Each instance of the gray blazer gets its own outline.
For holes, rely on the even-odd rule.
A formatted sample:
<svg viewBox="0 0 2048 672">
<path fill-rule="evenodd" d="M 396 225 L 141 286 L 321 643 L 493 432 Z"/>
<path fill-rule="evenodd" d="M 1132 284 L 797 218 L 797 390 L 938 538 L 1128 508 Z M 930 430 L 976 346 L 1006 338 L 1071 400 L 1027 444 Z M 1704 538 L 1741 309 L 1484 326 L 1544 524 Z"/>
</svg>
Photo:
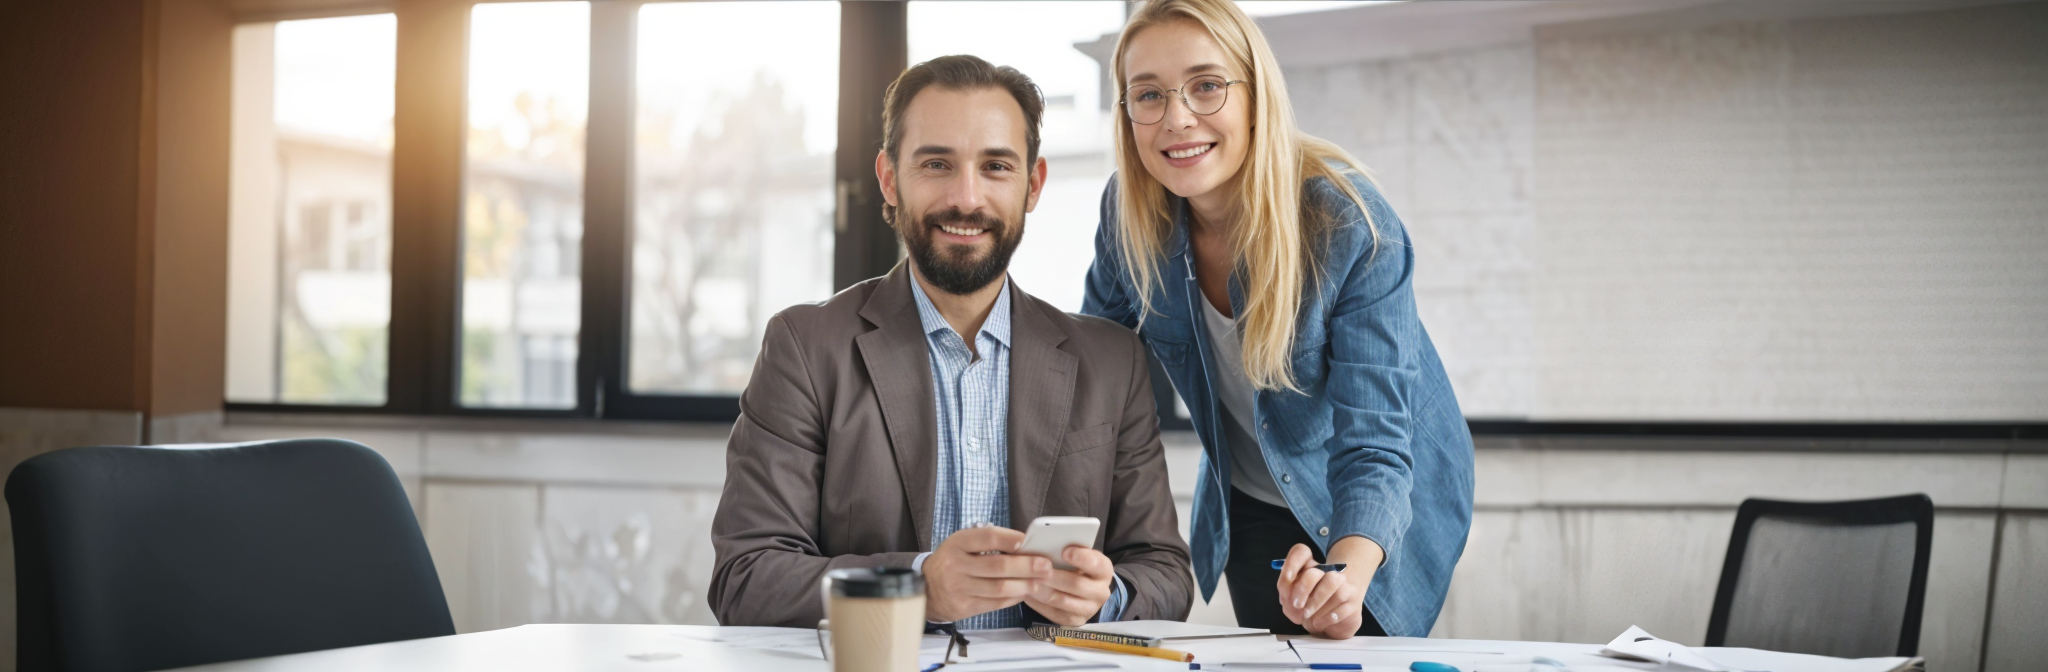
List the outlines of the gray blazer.
<svg viewBox="0 0 2048 672">
<path fill-rule="evenodd" d="M 928 546 L 934 508 L 936 421 L 927 343 L 903 263 L 885 276 L 858 284 L 819 304 L 795 305 L 772 318 L 728 443 L 726 484 L 711 530 L 717 560 L 708 602 L 722 625 L 814 627 L 824 613 L 818 585 L 827 569 L 911 564 Z M 1013 285 L 1009 436 L 1010 513 L 1015 528 L 1043 515 L 1092 516 L 1104 521 L 1094 546 L 1110 558 L 1130 593 L 1123 618 L 1184 620 L 1191 604 L 1192 580 L 1188 550 L 1178 529 L 1144 352 L 1135 333 L 1103 319 L 1065 314 Z"/>
</svg>

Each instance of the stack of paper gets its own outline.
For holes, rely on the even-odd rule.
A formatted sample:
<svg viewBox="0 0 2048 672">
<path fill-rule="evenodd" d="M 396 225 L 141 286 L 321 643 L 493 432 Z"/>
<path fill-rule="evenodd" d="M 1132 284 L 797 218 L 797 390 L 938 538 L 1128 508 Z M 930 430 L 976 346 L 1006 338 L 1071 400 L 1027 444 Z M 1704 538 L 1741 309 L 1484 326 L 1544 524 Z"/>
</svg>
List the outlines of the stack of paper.
<svg viewBox="0 0 2048 672">
<path fill-rule="evenodd" d="M 1194 662 L 1206 665 L 1233 662 L 1241 663 L 1264 662 L 1299 662 L 1299 658 L 1289 645 L 1263 629 L 1198 624 L 1175 621 L 1153 620 L 1137 620 L 1082 625 L 1078 628 L 1083 631 L 1119 635 L 1147 642 L 1146 646 L 1183 651 L 1194 655 Z"/>
</svg>

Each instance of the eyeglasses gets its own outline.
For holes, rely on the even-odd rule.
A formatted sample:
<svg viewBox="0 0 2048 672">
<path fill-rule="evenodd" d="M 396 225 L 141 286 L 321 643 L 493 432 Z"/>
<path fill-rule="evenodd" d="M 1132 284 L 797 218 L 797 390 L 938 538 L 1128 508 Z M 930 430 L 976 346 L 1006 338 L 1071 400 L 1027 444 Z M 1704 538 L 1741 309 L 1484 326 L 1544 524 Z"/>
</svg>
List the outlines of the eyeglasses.
<svg viewBox="0 0 2048 672">
<path fill-rule="evenodd" d="M 969 642 L 953 623 L 928 625 L 928 632 L 935 630 L 937 634 L 949 635 L 949 639 L 946 652 L 940 663 L 927 667 L 922 672 L 933 672 L 946 666 L 955 663 L 953 652 L 957 646 L 960 657 L 969 658 L 968 647 Z"/>
<path fill-rule="evenodd" d="M 1168 93 L 1176 93 L 1191 112 L 1200 115 L 1211 115 L 1221 110 L 1227 101 L 1229 88 L 1247 80 L 1228 80 L 1212 74 L 1193 77 L 1177 89 L 1164 89 L 1154 84 L 1139 84 L 1127 88 L 1120 103 L 1131 121 L 1143 125 L 1156 124 L 1163 120 L 1167 110 Z"/>
</svg>

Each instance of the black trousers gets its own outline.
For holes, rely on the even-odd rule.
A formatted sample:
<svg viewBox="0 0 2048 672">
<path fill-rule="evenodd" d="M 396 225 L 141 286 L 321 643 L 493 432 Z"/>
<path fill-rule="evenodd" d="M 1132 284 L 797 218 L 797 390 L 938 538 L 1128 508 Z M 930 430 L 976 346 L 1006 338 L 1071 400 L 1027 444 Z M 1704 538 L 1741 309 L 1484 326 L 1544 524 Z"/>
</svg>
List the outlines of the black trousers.
<svg viewBox="0 0 2048 672">
<path fill-rule="evenodd" d="M 1229 501 L 1230 535 L 1225 573 L 1237 622 L 1242 627 L 1266 628 L 1276 634 L 1307 634 L 1303 627 L 1290 621 L 1282 610 L 1277 589 L 1278 571 L 1272 569 L 1270 561 L 1284 558 L 1293 545 L 1298 543 L 1308 545 L 1319 564 L 1324 560 L 1323 554 L 1289 509 L 1265 503 L 1232 488 Z M 1385 636 L 1381 626 L 1369 611 L 1362 611 L 1362 622 L 1357 635 Z"/>
</svg>

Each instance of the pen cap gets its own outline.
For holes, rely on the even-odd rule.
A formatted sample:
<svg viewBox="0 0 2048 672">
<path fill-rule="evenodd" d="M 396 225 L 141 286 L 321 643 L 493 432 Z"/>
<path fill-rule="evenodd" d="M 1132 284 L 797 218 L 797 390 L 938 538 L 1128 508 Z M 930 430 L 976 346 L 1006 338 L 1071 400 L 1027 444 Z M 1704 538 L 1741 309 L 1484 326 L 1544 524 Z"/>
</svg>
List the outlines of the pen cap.
<svg viewBox="0 0 2048 672">
<path fill-rule="evenodd" d="M 904 567 L 881 567 L 877 568 L 849 568 L 833 570 L 827 573 L 825 580 L 830 595 L 858 598 L 897 598 L 919 596 L 925 594 L 925 583 L 923 577 L 913 569 Z"/>
</svg>

